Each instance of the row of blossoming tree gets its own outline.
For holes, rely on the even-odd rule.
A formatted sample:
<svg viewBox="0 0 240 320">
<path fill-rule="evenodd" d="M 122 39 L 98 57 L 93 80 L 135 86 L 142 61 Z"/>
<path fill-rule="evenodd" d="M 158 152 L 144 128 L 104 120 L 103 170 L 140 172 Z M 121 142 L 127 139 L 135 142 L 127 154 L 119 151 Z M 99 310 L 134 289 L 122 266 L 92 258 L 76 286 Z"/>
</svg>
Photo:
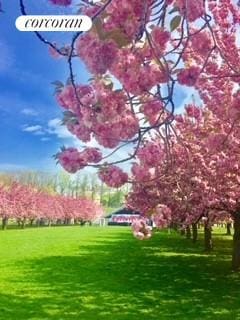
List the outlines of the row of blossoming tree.
<svg viewBox="0 0 240 320">
<path fill-rule="evenodd" d="M 0 187 L 0 218 L 2 218 L 2 226 L 4 230 L 7 226 L 9 219 L 17 221 L 19 225 L 23 228 L 27 222 L 33 224 L 34 220 L 38 224 L 45 222 L 47 222 L 49 226 L 52 223 L 69 223 L 73 218 L 75 222 L 79 222 L 82 224 L 86 222 L 91 222 L 103 216 L 103 209 L 99 204 L 91 200 L 82 198 L 74 198 L 57 194 L 53 195 L 41 191 L 35 188 L 21 184 L 17 182 L 13 182 L 11 183 Z"/>
<path fill-rule="evenodd" d="M 128 182 L 133 182 L 133 188 L 128 198 L 128 205 L 140 211 L 145 215 L 154 217 L 157 225 L 161 227 L 172 222 L 186 227 L 205 218 L 206 232 L 213 221 L 233 218 L 235 231 L 234 236 L 233 269 L 240 268 L 240 208 L 239 199 L 240 101 L 239 84 L 240 76 L 239 57 L 239 39 L 236 35 L 239 31 L 240 17 L 239 2 L 234 0 L 217 1 L 213 0 L 106 0 L 96 1 L 80 0 L 80 12 L 93 18 L 93 28 L 86 34 L 79 32 L 74 35 L 70 44 L 61 47 L 49 41 L 37 32 L 37 37 L 50 47 L 51 54 L 56 58 L 65 58 L 69 68 L 69 78 L 66 84 L 56 81 L 56 96 L 60 105 L 64 110 L 64 123 L 70 132 L 84 143 L 82 151 L 75 148 L 63 148 L 56 156 L 61 165 L 69 172 L 74 173 L 88 166 L 99 168 L 99 178 L 111 187 L 118 187 Z M 176 116 L 175 111 L 179 106 L 178 93 L 187 88 L 192 91 L 198 102 L 187 106 L 185 115 Z M 80 83 L 74 70 L 75 60 L 84 62 L 92 76 L 88 85 Z M 136 226 L 135 234 L 142 238 L 150 236 L 150 231 L 143 223 Z M 72 0 L 49 0 L 53 5 L 68 6 L 72 4 Z M 127 173 L 118 164 L 131 160 L 131 174 Z M 127 147 L 129 154 L 126 158 L 115 160 L 116 155 Z M 24 1 L 20 0 L 22 14 L 27 14 Z M 88 143 L 94 141 L 99 144 L 99 148 L 88 147 Z"/>
</svg>

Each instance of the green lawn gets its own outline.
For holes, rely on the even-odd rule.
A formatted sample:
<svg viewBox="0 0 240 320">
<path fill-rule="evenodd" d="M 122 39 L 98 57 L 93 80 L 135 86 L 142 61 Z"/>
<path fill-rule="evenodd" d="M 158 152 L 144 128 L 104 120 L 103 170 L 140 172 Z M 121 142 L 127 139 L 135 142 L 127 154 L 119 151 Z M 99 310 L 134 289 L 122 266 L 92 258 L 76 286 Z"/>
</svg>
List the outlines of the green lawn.
<svg viewBox="0 0 240 320">
<path fill-rule="evenodd" d="M 73 320 L 127 320 L 198 319 L 227 319 L 231 320 L 240 319 L 240 276 L 230 272 L 230 237 L 216 235 L 216 252 L 208 256 L 202 253 L 201 243 L 196 245 L 176 234 L 158 233 L 150 240 L 141 242 L 133 238 L 129 228 L 109 227 L 104 228 L 92 227 L 59 227 L 48 228 L 0 231 L 0 247 L 1 251 L 0 266 L 0 319 L 9 320 L 41 320 Z"/>
</svg>

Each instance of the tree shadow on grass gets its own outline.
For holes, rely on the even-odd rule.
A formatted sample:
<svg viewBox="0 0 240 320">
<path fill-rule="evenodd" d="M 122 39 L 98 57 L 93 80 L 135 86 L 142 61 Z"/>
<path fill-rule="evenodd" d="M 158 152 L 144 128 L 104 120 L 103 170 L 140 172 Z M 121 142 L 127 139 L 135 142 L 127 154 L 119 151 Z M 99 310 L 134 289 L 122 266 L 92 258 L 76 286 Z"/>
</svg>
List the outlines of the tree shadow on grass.
<svg viewBox="0 0 240 320">
<path fill-rule="evenodd" d="M 42 319 L 57 320 L 113 320 L 123 320 L 200 319 L 222 319 L 231 320 L 240 319 L 240 294 L 239 275 L 229 273 L 229 256 L 225 259 L 215 254 L 209 256 L 201 254 L 199 246 L 195 247 L 189 243 L 189 247 L 186 247 L 186 240 L 175 235 L 157 234 L 155 238 L 145 242 L 136 240 L 126 233 L 122 233 L 122 238 L 109 235 L 107 239 L 100 237 L 97 242 L 80 245 L 78 254 L 71 256 L 50 256 L 39 259 L 23 261 L 21 265 L 23 276 L 13 281 L 21 282 L 21 291 L 11 296 L 0 295 L 0 319 L 25 319 L 38 320 Z"/>
</svg>

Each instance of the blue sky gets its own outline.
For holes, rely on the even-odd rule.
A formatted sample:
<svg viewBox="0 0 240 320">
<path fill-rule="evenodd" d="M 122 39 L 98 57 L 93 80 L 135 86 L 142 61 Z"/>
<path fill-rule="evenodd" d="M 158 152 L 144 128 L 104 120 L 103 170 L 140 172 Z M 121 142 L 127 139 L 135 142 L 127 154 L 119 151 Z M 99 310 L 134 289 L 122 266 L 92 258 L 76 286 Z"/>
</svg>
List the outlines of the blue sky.
<svg viewBox="0 0 240 320">
<path fill-rule="evenodd" d="M 5 13 L 0 15 L 0 113 L 1 119 L 0 124 L 1 128 L 0 149 L 1 154 L 0 161 L 0 170 L 7 170 L 28 169 L 49 171 L 56 170 L 55 160 L 52 157 L 64 143 L 71 144 L 71 139 L 65 128 L 59 125 L 59 120 L 62 114 L 61 109 L 57 106 L 53 92 L 52 82 L 58 79 L 64 81 L 68 76 L 68 70 L 64 60 L 55 60 L 50 57 L 48 53 L 48 48 L 37 39 L 33 33 L 19 32 L 15 27 L 15 20 L 20 15 L 18 1 L 3 1 L 3 6 Z M 39 13 L 44 14 L 52 12 L 60 13 L 65 12 L 54 7 L 54 11 L 47 5 L 47 1 L 29 1 L 25 0 L 29 13 Z M 46 37 L 61 43 L 63 39 L 67 38 L 66 34 L 47 33 Z M 81 76 L 81 81 L 85 82 L 89 76 L 81 63 L 78 69 Z"/>
<path fill-rule="evenodd" d="M 18 0 L 14 1 L 3 0 L 3 8 L 5 12 L 0 15 L 0 113 L 1 120 L 0 123 L 1 130 L 0 147 L 0 171 L 7 170 L 20 170 L 18 169 L 49 171 L 57 171 L 55 161 L 52 157 L 59 149 L 63 144 L 68 145 L 76 143 L 64 127 L 59 124 L 62 114 L 61 110 L 56 103 L 51 82 L 58 80 L 65 81 L 68 76 L 68 72 L 67 65 L 65 60 L 56 60 L 50 57 L 47 47 L 37 39 L 33 33 L 29 32 L 20 32 L 15 27 L 15 20 L 20 14 L 20 10 L 18 6 Z M 53 13 L 58 14 L 71 12 L 48 5 L 47 0 L 26 0 L 26 6 L 29 14 L 48 14 Z M 72 34 L 60 33 L 46 33 L 45 36 L 51 40 L 62 44 Z M 77 66 L 78 76 L 81 83 L 85 83 L 90 76 L 87 72 L 80 60 Z M 183 91 L 179 91 L 177 99 L 180 103 L 186 98 L 187 94 Z"/>
</svg>

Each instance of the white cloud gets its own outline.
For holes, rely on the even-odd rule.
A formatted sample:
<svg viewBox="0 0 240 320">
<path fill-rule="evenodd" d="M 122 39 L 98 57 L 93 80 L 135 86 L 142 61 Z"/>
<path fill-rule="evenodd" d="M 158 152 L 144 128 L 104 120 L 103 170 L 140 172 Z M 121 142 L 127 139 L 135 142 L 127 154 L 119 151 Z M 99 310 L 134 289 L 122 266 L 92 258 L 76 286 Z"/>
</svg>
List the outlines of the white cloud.
<svg viewBox="0 0 240 320">
<path fill-rule="evenodd" d="M 21 113 L 27 116 L 35 116 L 39 115 L 39 113 L 33 109 L 29 108 L 24 108 L 25 109 L 21 110 Z"/>
<path fill-rule="evenodd" d="M 61 125 L 61 119 L 57 118 L 53 119 L 51 119 L 48 123 L 48 127 L 47 132 L 52 135 L 56 135 L 58 138 L 62 139 L 73 138 L 73 135 L 67 130 L 66 126 Z"/>
<path fill-rule="evenodd" d="M 25 132 L 35 133 L 38 132 L 42 132 L 42 126 L 38 125 L 33 125 L 35 126 L 24 126 L 22 130 Z"/>
</svg>

